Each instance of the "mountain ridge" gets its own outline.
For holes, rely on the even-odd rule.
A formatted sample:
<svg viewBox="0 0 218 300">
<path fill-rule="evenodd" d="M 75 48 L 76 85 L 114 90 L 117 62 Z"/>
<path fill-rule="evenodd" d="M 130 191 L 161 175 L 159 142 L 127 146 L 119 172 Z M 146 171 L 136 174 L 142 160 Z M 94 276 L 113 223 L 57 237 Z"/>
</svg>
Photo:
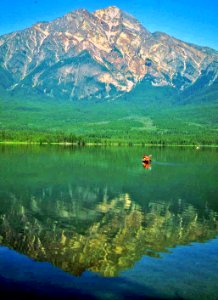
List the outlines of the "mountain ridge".
<svg viewBox="0 0 218 300">
<path fill-rule="evenodd" d="M 181 92 L 191 88 L 204 75 L 204 86 L 211 86 L 217 81 L 218 71 L 217 65 L 218 57 L 218 52 L 208 47 L 203 47 L 184 42 L 161 32 L 151 33 L 134 17 L 115 6 L 111 6 L 104 9 L 99 9 L 92 13 L 85 9 L 81 9 L 70 12 L 50 22 L 38 22 L 32 26 L 23 30 L 0 36 L 0 70 L 1 76 L 0 83 L 5 89 L 15 92 L 22 90 L 41 95 L 71 99 L 87 99 L 91 98 L 102 99 L 115 98 L 131 91 L 142 81 L 147 78 L 153 86 L 169 86 Z"/>
</svg>

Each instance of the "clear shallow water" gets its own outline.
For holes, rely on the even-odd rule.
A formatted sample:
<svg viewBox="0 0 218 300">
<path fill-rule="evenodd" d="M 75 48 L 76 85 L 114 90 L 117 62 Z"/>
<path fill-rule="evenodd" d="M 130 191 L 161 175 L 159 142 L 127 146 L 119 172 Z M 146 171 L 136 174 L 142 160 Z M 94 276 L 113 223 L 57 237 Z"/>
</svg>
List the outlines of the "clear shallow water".
<svg viewBox="0 0 218 300">
<path fill-rule="evenodd" d="M 204 149 L 199 151 L 189 148 L 96 148 L 30 147 L 2 146 L 0 154 L 0 239 L 2 247 L 0 249 L 0 276 L 2 289 L 28 294 L 66 296 L 74 295 L 87 297 L 121 299 L 135 297 L 198 299 L 216 299 L 218 276 L 218 228 L 217 173 L 218 162 L 216 149 Z M 144 152 L 153 153 L 152 170 L 144 169 L 140 162 Z"/>
</svg>

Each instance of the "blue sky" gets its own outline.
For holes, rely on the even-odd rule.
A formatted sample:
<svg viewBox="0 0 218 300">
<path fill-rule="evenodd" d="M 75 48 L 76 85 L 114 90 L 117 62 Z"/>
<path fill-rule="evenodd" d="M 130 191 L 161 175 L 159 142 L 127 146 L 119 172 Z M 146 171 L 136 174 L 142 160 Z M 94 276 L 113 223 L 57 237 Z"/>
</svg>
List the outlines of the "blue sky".
<svg viewBox="0 0 218 300">
<path fill-rule="evenodd" d="M 30 26 L 39 21 L 49 21 L 77 8 L 85 8 L 91 11 L 112 5 L 115 5 L 135 16 L 150 32 L 158 31 L 162 31 L 174 36 L 185 41 L 214 48 L 218 50 L 218 0 L 141 0 L 119 0 L 115 1 L 103 0 L 99 1 L 85 0 L 1 0 L 0 7 L 0 35 L 6 33 L 25 28 Z"/>
</svg>

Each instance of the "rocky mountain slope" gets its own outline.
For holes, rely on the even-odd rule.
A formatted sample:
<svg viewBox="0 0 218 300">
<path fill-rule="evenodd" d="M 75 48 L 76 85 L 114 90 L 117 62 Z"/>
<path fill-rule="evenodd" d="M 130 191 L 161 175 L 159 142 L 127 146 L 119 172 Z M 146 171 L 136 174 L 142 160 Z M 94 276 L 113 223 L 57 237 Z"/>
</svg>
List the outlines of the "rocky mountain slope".
<svg viewBox="0 0 218 300">
<path fill-rule="evenodd" d="M 81 99 L 94 97 L 101 99 L 112 97 L 117 97 L 132 90 L 138 84 L 146 78 L 153 86 L 169 86 L 182 92 L 193 86 L 207 87 L 217 84 L 218 66 L 218 52 L 212 49 L 189 44 L 161 32 L 149 33 L 135 18 L 113 6 L 105 9 L 97 10 L 93 14 L 83 9 L 71 12 L 51 22 L 40 22 L 31 27 L 24 30 L 1 36 L 0 41 L 0 84 L 4 89 L 16 91 L 34 92 L 38 94 L 43 94 L 53 97 L 57 97 Z"/>
</svg>

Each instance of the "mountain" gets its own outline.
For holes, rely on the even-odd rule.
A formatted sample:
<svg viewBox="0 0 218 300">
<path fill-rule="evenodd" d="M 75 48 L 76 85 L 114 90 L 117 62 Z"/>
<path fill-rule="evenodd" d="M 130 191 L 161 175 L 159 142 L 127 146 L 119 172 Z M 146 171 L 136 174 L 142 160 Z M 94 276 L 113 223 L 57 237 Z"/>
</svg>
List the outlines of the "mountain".
<svg viewBox="0 0 218 300">
<path fill-rule="evenodd" d="M 116 7 L 112 6 L 91 13 L 84 9 L 73 11 L 51 22 L 40 22 L 29 28 L 1 36 L 0 41 L 0 87 L 4 90 L 28 94 L 45 95 L 56 98 L 77 99 L 87 99 L 91 98 L 102 99 L 115 98 L 127 94 L 137 86 L 144 94 L 149 89 L 155 87 L 169 87 L 188 99 L 194 93 L 198 94 L 200 89 L 206 93 L 217 92 L 218 58 L 218 51 L 205 47 L 201 47 L 181 41 L 164 33 L 159 32 L 151 33 L 138 22 L 135 18 Z M 149 82 L 145 89 L 144 81 Z"/>
</svg>

